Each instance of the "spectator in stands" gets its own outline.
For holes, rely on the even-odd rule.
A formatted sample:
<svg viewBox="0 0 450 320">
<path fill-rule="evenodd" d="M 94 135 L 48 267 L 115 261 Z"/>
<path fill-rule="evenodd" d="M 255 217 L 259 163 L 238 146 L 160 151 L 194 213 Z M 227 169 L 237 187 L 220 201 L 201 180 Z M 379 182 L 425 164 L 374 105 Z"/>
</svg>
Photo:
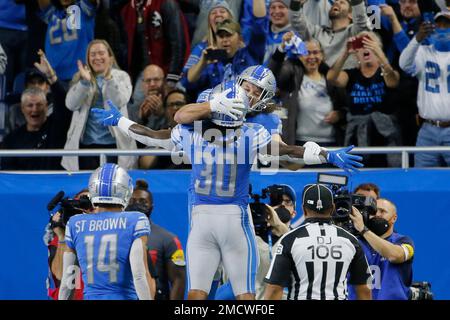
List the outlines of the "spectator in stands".
<svg viewBox="0 0 450 320">
<path fill-rule="evenodd" d="M 142 179 L 138 179 L 127 209 L 129 211 L 139 211 L 147 215 L 150 221 L 151 232 L 149 237 L 147 246 L 149 255 L 156 272 L 156 284 L 157 292 L 154 300 L 183 300 L 185 288 L 185 277 L 186 277 L 184 252 L 178 237 L 152 221 L 151 216 L 153 209 L 153 196 L 148 187 L 148 182 Z"/>
<path fill-rule="evenodd" d="M 86 53 L 87 65 L 83 65 L 81 61 L 78 61 L 78 72 L 74 77 L 71 87 L 67 95 L 66 102 L 67 107 L 73 112 L 72 120 L 64 149 L 90 149 L 101 148 L 136 149 L 136 143 L 114 127 L 108 128 L 98 125 L 96 115 L 90 112 L 90 108 L 107 108 L 106 100 L 111 100 L 115 105 L 120 106 L 121 113 L 128 114 L 126 107 L 131 95 L 132 89 L 130 78 L 127 73 L 118 68 L 112 50 L 105 40 L 94 40 L 89 43 Z M 99 156 L 85 157 L 70 157 L 64 156 L 62 162 L 64 168 L 71 171 L 96 169 L 99 165 Z M 119 156 L 119 165 L 124 168 L 131 168 L 135 166 L 137 157 Z M 113 161 L 115 157 L 107 157 L 109 162 Z"/>
<path fill-rule="evenodd" d="M 21 109 L 26 121 L 24 125 L 7 135 L 2 144 L 2 149 L 59 149 L 63 147 L 70 122 L 71 113 L 65 106 L 66 91 L 63 85 L 48 62 L 43 53 L 41 53 L 41 60 L 39 64 L 39 68 L 47 77 L 53 94 L 54 104 L 52 115 L 48 116 L 48 105 L 46 95 L 44 91 L 37 87 L 27 89 L 22 93 L 21 100 Z M 20 158 L 1 158 L 1 165 L 2 170 L 61 170 L 60 161 L 61 157 L 22 157 Z"/>
<path fill-rule="evenodd" d="M 264 0 L 253 0 L 254 18 L 253 23 L 251 40 L 247 46 L 244 45 L 240 25 L 236 22 L 232 20 L 225 20 L 217 25 L 216 33 L 217 43 L 217 47 L 213 46 L 203 50 L 199 62 L 190 68 L 186 74 L 184 74 L 187 92 L 193 90 L 196 92 L 200 92 L 206 89 L 211 88 L 222 82 L 233 80 L 246 68 L 250 66 L 259 64 L 263 61 L 266 35 L 264 26 L 266 22 L 265 18 L 266 10 Z M 213 59 L 208 59 L 207 55 L 208 49 L 221 49 L 226 50 L 226 57 L 221 61 Z"/>
<path fill-rule="evenodd" d="M 216 46 L 216 33 L 217 23 L 220 23 L 228 19 L 233 19 L 233 13 L 227 1 L 216 1 L 211 3 L 207 17 L 204 18 L 207 23 L 207 32 L 201 41 L 197 43 L 192 49 L 188 59 L 183 68 L 183 74 L 186 75 L 191 68 L 198 63 L 202 56 L 202 53 L 206 48 Z M 190 90 L 190 101 L 195 101 L 200 92 Z M 186 87 L 188 86 L 187 77 L 182 77 L 180 81 L 181 86 Z M 203 18 L 199 15 L 198 22 Z M 199 29 L 195 30 L 200 33 Z"/>
<path fill-rule="evenodd" d="M 109 4 L 110 0 L 100 0 L 95 19 L 95 23 L 94 36 L 95 39 L 102 39 L 106 41 L 110 45 L 117 60 L 117 64 L 124 69 L 126 66 L 126 55 L 123 49 L 124 44 L 122 42 L 123 35 L 122 35 L 118 25 L 112 18 L 110 12 Z"/>
<path fill-rule="evenodd" d="M 331 66 L 335 63 L 346 44 L 349 37 L 355 36 L 361 32 L 367 30 L 367 22 L 366 9 L 364 0 L 336 0 L 331 8 L 329 12 L 329 16 L 331 23 L 331 27 L 325 26 L 315 25 L 308 21 L 302 9 L 303 4 L 309 0 L 291 0 L 291 24 L 293 29 L 299 33 L 302 39 L 309 40 L 311 37 L 317 39 L 323 48 L 325 57 L 325 63 Z M 353 59 L 349 59 L 344 68 L 356 67 L 356 61 Z"/>
<path fill-rule="evenodd" d="M 16 75 L 25 70 L 25 66 L 27 50 L 27 27 L 25 19 L 25 6 L 21 5 L 15 3 L 15 0 L 2 0 L 0 3 L 0 43 L 7 57 L 8 64 L 2 66 L 7 68 L 5 73 L 6 79 L 6 92 L 9 92 L 12 88 Z M 0 58 L 0 70 L 2 67 L 1 56 Z"/>
<path fill-rule="evenodd" d="M 355 189 L 354 193 L 360 195 L 369 196 L 377 200 L 378 199 L 380 198 L 380 189 L 376 184 L 370 183 L 365 183 L 358 185 Z"/>
<path fill-rule="evenodd" d="M 398 68 L 398 63 L 401 52 L 405 49 L 411 39 L 416 33 L 419 27 L 421 14 L 417 0 L 399 0 L 400 14 L 398 19 L 392 6 L 384 5 L 380 6 L 382 16 L 388 18 L 388 25 L 382 24 L 383 28 L 380 33 L 382 37 L 387 57 L 394 67 L 399 69 L 400 73 L 400 81 L 397 93 L 394 97 L 393 105 L 398 106 L 397 111 L 398 122 L 403 141 L 403 145 L 415 145 L 418 129 L 416 120 L 417 110 L 417 99 L 418 81 Z"/>
<path fill-rule="evenodd" d="M 294 54 L 291 59 L 285 59 L 286 53 L 286 46 L 295 36 L 293 32 L 288 32 L 283 37 L 283 41 L 273 55 L 269 66 L 276 76 L 278 88 L 281 92 L 283 106 L 288 109 L 288 117 L 284 124 L 283 140 L 290 144 L 302 145 L 308 141 L 314 141 L 324 146 L 343 145 L 343 133 L 340 125 L 345 118 L 343 108 L 345 104 L 345 95 L 342 89 L 337 89 L 326 78 L 329 68 L 324 62 L 325 58 L 322 48 L 317 40 L 311 40 L 306 43 L 307 55 Z"/>
<path fill-rule="evenodd" d="M 145 67 L 150 64 L 155 64 L 162 68 L 167 76 L 167 80 L 170 85 L 174 86 L 180 77 L 185 60 L 189 53 L 189 41 L 188 28 L 178 4 L 176 0 L 160 0 L 156 1 L 134 0 L 130 0 L 121 11 L 123 21 L 127 36 L 128 54 L 128 70 L 134 82 Z"/>
<path fill-rule="evenodd" d="M 133 101 L 128 107 L 131 120 L 155 130 L 167 128 L 167 120 L 165 116 L 163 101 L 164 101 L 166 92 L 166 81 L 163 69 L 157 65 L 151 64 L 146 67 L 142 73 L 142 75 L 137 82 L 133 95 Z"/>
<path fill-rule="evenodd" d="M 450 43 L 449 39 L 450 17 L 450 12 L 440 12 L 434 17 L 436 26 L 428 22 L 422 23 L 419 31 L 403 52 L 400 58 L 400 67 L 409 74 L 415 76 L 419 79 L 419 88 L 417 102 L 420 118 L 423 123 L 419 132 L 416 145 L 419 146 L 446 146 L 450 145 L 450 114 L 448 106 L 450 99 L 450 93 L 448 79 L 448 67 L 450 64 Z M 424 167 L 439 166 L 443 165 L 450 166 L 450 155 L 447 153 L 415 153 L 415 167 Z M 423 41 L 428 38 L 428 45 Z"/>
<path fill-rule="evenodd" d="M 410 237 L 394 232 L 394 226 L 397 220 L 397 209 L 394 203 L 386 199 L 377 199 L 377 212 L 375 216 L 370 216 L 366 226 L 360 212 L 355 207 L 350 215 L 353 225 L 360 235 L 359 243 L 361 244 L 368 262 L 373 273 L 372 296 L 373 300 L 408 300 L 411 294 L 410 290 L 413 274 L 412 265 L 415 252 L 414 243 Z M 350 298 L 355 297 L 353 290 L 350 290 Z"/>
<path fill-rule="evenodd" d="M 53 99 L 50 93 L 50 84 L 47 75 L 37 69 L 34 68 L 27 71 L 25 75 L 25 89 L 36 87 L 41 89 L 45 94 L 47 98 L 48 104 L 48 116 L 52 113 L 53 109 Z M 20 100 L 19 103 L 10 105 L 8 108 L 7 117 L 8 122 L 6 127 L 7 133 L 15 130 L 20 127 L 26 123 L 25 118 L 22 112 L 21 107 Z"/>
<path fill-rule="evenodd" d="M 398 86 L 400 77 L 398 72 L 392 67 L 383 51 L 381 42 L 375 34 L 367 32 L 363 32 L 356 37 L 350 38 L 346 48 L 328 73 L 327 77 L 330 82 L 340 88 L 346 88 L 347 94 L 347 105 L 349 109 L 347 116 L 347 124 L 344 145 L 354 143 L 359 146 L 371 146 L 379 144 L 391 146 L 400 145 L 400 135 L 394 114 L 395 106 L 391 104 L 392 95 L 396 92 L 392 90 Z M 356 54 L 360 67 L 344 71 L 342 69 L 348 58 L 352 54 Z M 388 166 L 400 166 L 400 157 L 396 154 L 387 156 Z M 372 163 L 372 165 L 379 165 L 379 163 Z"/>
<path fill-rule="evenodd" d="M 41 16 L 44 22 L 48 25 L 46 38 L 45 51 L 51 64 L 54 68 L 58 76 L 61 80 L 69 82 L 77 71 L 76 63 L 79 59 L 85 63 L 84 54 L 88 45 L 94 38 L 94 27 L 96 7 L 99 0 L 59 0 L 59 2 L 51 2 L 51 0 L 37 0 L 42 11 Z M 72 17 L 68 14 L 67 9 L 70 5 L 75 5 L 80 9 L 76 11 L 81 16 L 78 22 L 76 17 Z"/>
<path fill-rule="evenodd" d="M 0 43 L 0 75 L 1 75 L 5 72 L 7 64 L 7 57 Z"/>
<path fill-rule="evenodd" d="M 264 65 L 267 65 L 272 55 L 275 51 L 278 45 L 282 43 L 283 36 L 291 29 L 289 18 L 289 14 L 290 0 L 271 0 L 269 7 L 269 13 L 270 21 L 265 50 L 265 56 L 263 62 Z"/>
<path fill-rule="evenodd" d="M 184 91 L 178 89 L 174 89 L 167 94 L 164 100 L 164 106 L 166 123 L 166 127 L 161 127 L 160 129 L 170 128 L 174 128 L 178 123 L 174 120 L 174 116 L 177 111 L 182 107 L 187 104 L 187 99 L 186 95 Z M 191 167 L 188 165 L 175 165 L 172 160 L 170 156 L 148 156 L 144 155 L 139 158 L 139 169 L 184 169 Z"/>
<path fill-rule="evenodd" d="M 226 19 L 233 19 L 237 21 L 241 15 L 242 0 L 197 0 L 199 3 L 199 8 L 200 10 L 197 19 L 195 31 L 192 40 L 192 47 L 204 41 L 209 39 L 211 30 L 215 33 L 215 24 Z M 252 12 L 249 17 L 253 18 Z M 216 10 L 217 8 L 221 8 L 220 10 Z"/>
</svg>

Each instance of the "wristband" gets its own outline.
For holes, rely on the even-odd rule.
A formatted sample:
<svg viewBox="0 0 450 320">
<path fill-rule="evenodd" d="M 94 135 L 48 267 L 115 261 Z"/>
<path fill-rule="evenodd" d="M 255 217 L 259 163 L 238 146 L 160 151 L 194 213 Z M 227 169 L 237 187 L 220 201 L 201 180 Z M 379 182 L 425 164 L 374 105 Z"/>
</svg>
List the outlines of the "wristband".
<svg viewBox="0 0 450 320">
<path fill-rule="evenodd" d="M 366 232 L 370 231 L 369 230 L 365 225 L 363 229 L 360 233 L 359 231 L 360 236 L 363 236 Z"/>
<path fill-rule="evenodd" d="M 58 241 L 58 244 L 66 244 L 66 241 L 64 240 L 60 241 Z"/>
</svg>

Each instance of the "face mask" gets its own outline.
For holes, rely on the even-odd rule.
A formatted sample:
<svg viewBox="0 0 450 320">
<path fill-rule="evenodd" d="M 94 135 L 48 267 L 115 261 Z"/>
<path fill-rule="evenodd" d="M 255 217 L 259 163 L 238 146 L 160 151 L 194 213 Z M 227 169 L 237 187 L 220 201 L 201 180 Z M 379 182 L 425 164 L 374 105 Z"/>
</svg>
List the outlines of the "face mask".
<svg viewBox="0 0 450 320">
<path fill-rule="evenodd" d="M 437 28 L 434 33 L 430 35 L 429 40 L 436 50 L 442 52 L 450 52 L 450 28 L 443 29 Z"/>
<path fill-rule="evenodd" d="M 368 229 L 375 233 L 377 236 L 381 236 L 387 232 L 390 226 L 387 220 L 383 218 L 373 217 L 375 218 L 369 219 L 369 220 L 367 224 Z"/>
<path fill-rule="evenodd" d="M 291 219 L 291 215 L 289 211 L 283 206 L 280 207 L 274 210 L 277 212 L 277 213 L 282 223 L 288 223 Z"/>
<path fill-rule="evenodd" d="M 150 218 L 151 210 L 147 205 L 140 203 L 135 203 L 128 205 L 125 211 L 136 211 L 144 213 L 146 216 Z"/>
</svg>

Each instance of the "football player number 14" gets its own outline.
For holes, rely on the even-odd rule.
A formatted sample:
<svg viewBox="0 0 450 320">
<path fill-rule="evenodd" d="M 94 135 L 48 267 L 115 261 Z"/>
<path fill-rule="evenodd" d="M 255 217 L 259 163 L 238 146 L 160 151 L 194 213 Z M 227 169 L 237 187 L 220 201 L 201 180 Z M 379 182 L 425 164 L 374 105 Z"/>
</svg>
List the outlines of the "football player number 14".
<svg viewBox="0 0 450 320">
<path fill-rule="evenodd" d="M 425 66 L 426 68 L 426 72 L 425 77 L 426 79 L 425 90 L 432 93 L 441 93 L 442 88 L 439 82 L 439 80 L 441 76 L 441 70 L 440 66 L 436 63 L 435 62 L 427 61 Z M 448 65 L 447 68 L 447 92 L 450 93 L 450 65 Z"/>
<path fill-rule="evenodd" d="M 91 235 L 85 237 L 84 242 L 86 246 L 87 270 L 87 274 L 88 284 L 94 284 L 94 268 L 96 268 L 98 272 L 109 272 L 109 282 L 113 283 L 117 282 L 119 266 L 117 262 L 117 241 L 118 235 L 116 234 L 101 235 L 100 246 L 98 252 L 94 252 L 95 245 L 94 247 L 95 236 Z M 97 263 L 98 264 L 94 265 L 94 255 L 98 256 L 97 257 Z M 107 258 L 108 262 L 107 265 L 105 261 Z"/>
</svg>

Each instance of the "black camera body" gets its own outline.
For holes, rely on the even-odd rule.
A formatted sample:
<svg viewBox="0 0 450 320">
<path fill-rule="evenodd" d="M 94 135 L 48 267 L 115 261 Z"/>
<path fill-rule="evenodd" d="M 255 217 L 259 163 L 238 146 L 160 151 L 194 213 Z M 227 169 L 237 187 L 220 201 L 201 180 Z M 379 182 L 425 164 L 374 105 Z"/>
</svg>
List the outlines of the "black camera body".
<svg viewBox="0 0 450 320">
<path fill-rule="evenodd" d="M 269 234 L 270 228 L 267 224 L 268 217 L 269 213 L 269 209 L 267 208 L 266 204 L 261 202 L 261 199 L 265 199 L 270 198 L 270 205 L 277 206 L 283 204 L 283 189 L 276 185 L 269 186 L 261 190 L 261 194 L 252 193 L 252 187 L 250 184 L 249 193 L 250 197 L 255 201 L 249 204 L 256 235 L 260 237 L 267 243 Z M 285 217 L 290 217 L 290 213 L 284 206 L 280 206 L 275 210 L 283 223 L 287 223 Z"/>
<path fill-rule="evenodd" d="M 88 210 L 93 208 L 92 204 L 88 196 L 84 195 L 77 199 L 72 199 L 68 197 L 64 198 L 64 192 L 60 191 L 54 196 L 47 206 L 48 211 L 52 211 L 56 206 L 60 206 L 57 211 L 61 213 L 61 218 L 59 222 L 55 222 L 51 220 L 51 228 L 61 227 L 64 228 L 71 217 L 77 214 L 81 214 L 85 211 L 82 210 Z"/>
<path fill-rule="evenodd" d="M 326 184 L 332 189 L 334 203 L 336 208 L 332 215 L 332 219 L 335 224 L 344 228 L 348 231 L 355 235 L 359 235 L 353 226 L 350 216 L 352 206 L 358 209 L 363 217 L 364 225 L 368 225 L 369 217 L 375 215 L 377 211 L 377 206 L 375 198 L 350 193 L 347 187 L 348 183 L 348 177 L 346 176 L 330 174 L 326 174 L 318 173 L 318 183 Z"/>
</svg>

